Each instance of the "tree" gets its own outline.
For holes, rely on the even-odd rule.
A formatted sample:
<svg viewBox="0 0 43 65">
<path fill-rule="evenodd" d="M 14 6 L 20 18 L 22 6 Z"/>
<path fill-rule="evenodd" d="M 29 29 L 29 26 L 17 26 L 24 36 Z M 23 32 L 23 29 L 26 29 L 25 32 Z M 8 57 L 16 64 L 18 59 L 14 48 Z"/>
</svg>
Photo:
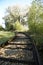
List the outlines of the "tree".
<svg viewBox="0 0 43 65">
<path fill-rule="evenodd" d="M 36 32 L 37 23 L 38 25 L 41 21 L 42 23 L 42 19 L 39 17 L 41 13 L 43 13 L 42 9 L 43 11 L 43 8 L 41 4 L 40 0 L 34 0 L 32 3 L 32 4 L 29 10 L 28 21 L 29 27 L 31 31 Z M 38 2 L 37 3 L 37 1 L 38 1 Z M 31 28 L 32 28 L 32 29 L 31 30 Z"/>
<path fill-rule="evenodd" d="M 22 25 L 28 24 L 27 23 L 24 18 L 26 17 L 27 12 L 25 12 L 26 10 L 27 9 L 22 9 L 22 10 L 17 6 L 12 6 L 14 7 L 8 7 L 8 9 L 6 11 L 7 15 L 6 13 L 5 16 L 3 18 L 5 21 L 6 30 L 15 30 L 14 26 L 12 25 L 15 24 L 16 21 L 19 20 L 17 21 L 21 22 Z M 23 10 L 23 14 L 22 11 Z"/>
<path fill-rule="evenodd" d="M 18 19 L 20 22 L 20 11 L 19 7 L 15 6 L 11 7 L 8 7 L 7 12 L 7 13 L 3 18 L 5 21 L 5 25 L 7 30 L 11 30 L 12 29 L 13 31 L 14 27 L 13 29 L 13 25 Z"/>
<path fill-rule="evenodd" d="M 43 6 L 41 2 L 41 0 L 33 0 L 33 1 L 28 13 L 28 22 L 29 30 L 34 36 L 35 41 L 39 43 L 43 42 L 42 38 L 41 38 L 43 35 Z"/>
</svg>

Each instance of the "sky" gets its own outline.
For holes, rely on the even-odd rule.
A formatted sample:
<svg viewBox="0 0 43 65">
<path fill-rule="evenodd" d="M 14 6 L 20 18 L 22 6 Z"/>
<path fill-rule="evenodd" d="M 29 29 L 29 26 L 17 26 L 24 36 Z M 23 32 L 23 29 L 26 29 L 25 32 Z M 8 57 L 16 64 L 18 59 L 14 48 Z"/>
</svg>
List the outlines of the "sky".
<svg viewBox="0 0 43 65">
<path fill-rule="evenodd" d="M 4 28 L 5 27 L 4 24 L 4 20 L 1 18 L 4 17 L 6 9 L 6 7 L 7 9 L 9 5 L 10 6 L 19 5 L 20 7 L 29 6 L 31 5 L 32 0 L 0 0 L 0 26 L 1 24 Z"/>
</svg>

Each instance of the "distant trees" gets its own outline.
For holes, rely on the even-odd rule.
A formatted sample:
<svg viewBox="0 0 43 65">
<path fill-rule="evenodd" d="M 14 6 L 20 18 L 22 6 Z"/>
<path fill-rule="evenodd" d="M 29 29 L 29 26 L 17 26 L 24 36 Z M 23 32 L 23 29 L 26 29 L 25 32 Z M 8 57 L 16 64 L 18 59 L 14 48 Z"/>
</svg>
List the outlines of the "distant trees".
<svg viewBox="0 0 43 65">
<path fill-rule="evenodd" d="M 5 20 L 5 25 L 7 30 L 13 30 L 13 25 L 18 19 L 20 22 L 20 12 L 18 7 L 14 6 L 15 7 L 8 7 L 8 9 L 6 11 L 7 14 L 2 18 Z"/>
<path fill-rule="evenodd" d="M 8 9 L 6 10 L 6 15 L 3 18 L 5 21 L 6 30 L 17 30 L 22 25 L 22 26 L 25 25 L 26 23 L 25 23 L 25 20 L 23 19 L 24 18 L 24 15 L 21 14 L 21 11 L 20 8 L 17 6 L 8 7 Z M 16 23 L 14 22 L 19 21 L 20 26 L 17 27 L 14 26 Z M 24 14 L 24 13 L 23 14 Z M 18 23 L 17 23 L 18 24 Z"/>
</svg>

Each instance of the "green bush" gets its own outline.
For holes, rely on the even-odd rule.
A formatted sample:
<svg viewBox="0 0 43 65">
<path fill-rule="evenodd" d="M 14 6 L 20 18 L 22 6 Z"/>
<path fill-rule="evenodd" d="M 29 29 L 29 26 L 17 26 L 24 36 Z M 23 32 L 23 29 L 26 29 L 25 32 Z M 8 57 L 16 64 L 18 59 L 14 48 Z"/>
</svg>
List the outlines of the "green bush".
<svg viewBox="0 0 43 65">
<path fill-rule="evenodd" d="M 0 24 L 0 31 L 4 30 L 4 29 Z"/>
<path fill-rule="evenodd" d="M 25 31 L 25 30 L 22 24 L 17 20 L 15 23 L 14 25 L 13 23 L 13 29 L 14 27 L 16 31 Z"/>
</svg>

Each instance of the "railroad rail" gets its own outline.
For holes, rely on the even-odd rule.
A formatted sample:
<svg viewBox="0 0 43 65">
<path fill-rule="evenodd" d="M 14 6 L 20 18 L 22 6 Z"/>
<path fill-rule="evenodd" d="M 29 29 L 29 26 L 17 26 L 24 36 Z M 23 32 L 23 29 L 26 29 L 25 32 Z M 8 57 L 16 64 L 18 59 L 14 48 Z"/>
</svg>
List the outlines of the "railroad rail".
<svg viewBox="0 0 43 65">
<path fill-rule="evenodd" d="M 16 32 L 16 33 L 15 37 L 11 40 L 6 42 L 3 48 L 2 46 L 0 50 L 2 53 L 0 55 L 0 65 L 41 65 L 40 62 L 38 52 L 34 42 L 29 35 L 25 32 Z"/>
</svg>

